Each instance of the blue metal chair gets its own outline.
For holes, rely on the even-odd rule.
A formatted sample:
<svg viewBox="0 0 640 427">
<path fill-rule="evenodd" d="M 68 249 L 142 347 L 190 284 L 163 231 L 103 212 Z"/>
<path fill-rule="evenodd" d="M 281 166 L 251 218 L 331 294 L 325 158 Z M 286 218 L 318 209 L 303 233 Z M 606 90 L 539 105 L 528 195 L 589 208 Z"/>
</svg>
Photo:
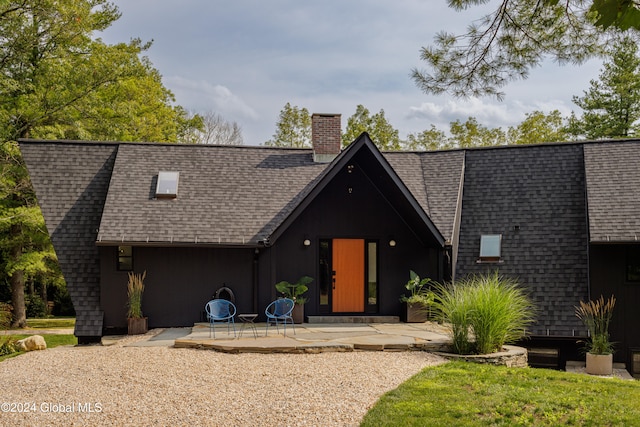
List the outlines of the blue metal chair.
<svg viewBox="0 0 640 427">
<path fill-rule="evenodd" d="M 268 333 L 268 330 L 270 323 L 274 322 L 279 334 L 278 324 L 280 323 L 284 325 L 284 335 L 286 338 L 286 323 L 290 321 L 295 335 L 295 328 L 292 316 L 292 312 L 294 307 L 295 302 L 291 299 L 287 298 L 282 298 L 276 300 L 269 304 L 265 310 L 265 313 L 267 317 L 265 337 Z"/>
<path fill-rule="evenodd" d="M 227 322 L 227 332 L 229 335 L 229 328 L 231 324 L 233 327 L 234 339 L 236 335 L 234 317 L 236 313 L 236 306 L 231 302 L 224 299 L 213 299 L 206 304 L 205 307 L 210 328 L 210 337 L 213 330 L 213 337 L 215 340 L 215 322 Z"/>
</svg>

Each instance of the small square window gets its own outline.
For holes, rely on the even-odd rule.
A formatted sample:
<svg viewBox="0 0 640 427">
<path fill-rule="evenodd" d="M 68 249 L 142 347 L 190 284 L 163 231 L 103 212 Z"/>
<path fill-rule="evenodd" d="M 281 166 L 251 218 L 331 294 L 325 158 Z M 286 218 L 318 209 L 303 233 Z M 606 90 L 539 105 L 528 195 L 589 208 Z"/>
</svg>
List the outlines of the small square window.
<svg viewBox="0 0 640 427">
<path fill-rule="evenodd" d="M 117 269 L 120 271 L 133 271 L 133 255 L 131 246 L 117 246 L 118 256 L 118 260 Z"/>
<path fill-rule="evenodd" d="M 626 278 L 627 282 L 640 283 L 640 245 L 634 245 L 627 248 L 626 271 Z"/>
<path fill-rule="evenodd" d="M 480 244 L 480 252 L 479 261 L 484 262 L 495 262 L 500 261 L 501 255 L 501 234 L 495 234 L 491 235 L 481 235 Z"/>
<path fill-rule="evenodd" d="M 158 174 L 156 193 L 156 198 L 176 198 L 177 196 L 179 177 L 179 172 L 160 171 Z"/>
</svg>

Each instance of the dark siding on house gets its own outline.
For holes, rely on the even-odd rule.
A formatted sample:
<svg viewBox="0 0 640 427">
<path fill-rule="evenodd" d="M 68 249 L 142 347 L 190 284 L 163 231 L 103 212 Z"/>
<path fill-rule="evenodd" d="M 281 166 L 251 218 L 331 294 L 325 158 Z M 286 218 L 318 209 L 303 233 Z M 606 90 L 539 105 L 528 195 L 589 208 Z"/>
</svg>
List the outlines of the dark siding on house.
<svg viewBox="0 0 640 427">
<path fill-rule="evenodd" d="M 225 285 L 234 292 L 238 313 L 254 312 L 253 301 L 253 265 L 254 249 L 175 247 L 170 248 L 154 247 L 134 247 L 133 252 L 135 273 L 147 271 L 143 301 L 143 314 L 148 318 L 149 328 L 166 327 L 191 326 L 196 322 L 203 321 L 201 316 L 205 303 L 211 299 L 216 290 Z M 117 271 L 116 247 L 101 247 L 102 290 L 101 295 L 106 330 L 126 327 L 126 298 L 127 272 Z"/>
<path fill-rule="evenodd" d="M 435 280 L 440 279 L 439 253 L 438 248 L 421 242 L 411 228 L 417 224 L 408 224 L 399 215 L 396 208 L 375 185 L 376 179 L 375 172 L 354 160 L 354 168 L 350 174 L 348 168 L 342 169 L 278 240 L 275 248 L 271 248 L 275 273 L 271 283 L 261 283 L 261 288 L 271 290 L 271 294 L 262 294 L 262 306 L 275 296 L 274 284 L 281 280 L 294 281 L 306 274 L 317 280 L 310 286 L 309 301 L 305 307 L 305 315 L 318 315 L 318 239 L 347 238 L 371 239 L 378 242 L 379 258 L 379 315 L 400 315 L 400 295 L 407 292 L 404 286 L 409 278 L 409 270 L 413 269 L 423 277 L 431 277 Z M 304 247 L 302 243 L 306 236 L 312 241 L 311 247 Z M 388 243 L 392 235 L 398 246 L 391 248 Z"/>
<path fill-rule="evenodd" d="M 31 177 L 46 223 L 52 241 L 76 311 L 75 335 L 87 340 L 94 340 L 102 335 L 103 319 L 103 312 L 100 306 L 100 283 L 99 254 L 95 243 L 113 166 L 118 146 L 113 144 L 47 143 L 21 142 L 20 147 Z"/>
<path fill-rule="evenodd" d="M 586 219 L 584 166 L 581 145 L 548 145 L 544 146 L 501 148 L 467 151 L 456 279 L 466 274 L 498 270 L 503 274 L 517 278 L 530 292 L 539 310 L 537 322 L 531 329 L 532 334 L 569 336 L 584 327 L 574 314 L 574 306 L 588 297 L 588 233 Z M 478 263 L 480 234 L 502 234 L 502 263 Z"/>
<path fill-rule="evenodd" d="M 640 283 L 626 281 L 626 271 L 627 251 L 632 245 L 618 244 L 592 244 L 590 250 L 590 264 L 591 298 L 596 299 L 602 295 L 606 299 L 613 295 L 617 298 L 610 327 L 611 340 L 616 350 L 614 357 L 616 361 L 625 362 L 630 366 L 630 353 L 628 349 L 633 348 L 640 349 L 640 310 L 638 310 L 638 301 L 640 301 Z"/>
</svg>

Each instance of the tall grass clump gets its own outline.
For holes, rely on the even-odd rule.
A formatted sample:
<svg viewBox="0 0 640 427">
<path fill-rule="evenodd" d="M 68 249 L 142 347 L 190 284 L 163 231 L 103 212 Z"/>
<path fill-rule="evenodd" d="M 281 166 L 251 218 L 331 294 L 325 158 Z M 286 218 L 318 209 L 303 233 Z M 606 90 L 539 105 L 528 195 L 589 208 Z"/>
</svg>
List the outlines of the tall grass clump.
<svg viewBox="0 0 640 427">
<path fill-rule="evenodd" d="M 460 354 L 468 354 L 472 353 L 472 344 L 469 339 L 469 334 L 471 326 L 471 320 L 472 306 L 471 295 L 467 287 L 450 284 L 443 285 L 438 283 L 434 287 L 435 299 L 433 305 L 437 313 L 441 316 L 443 320 L 451 325 L 452 331 L 452 343 L 454 352 Z"/>
<path fill-rule="evenodd" d="M 143 318 L 142 307 L 142 297 L 144 290 L 144 280 L 146 276 L 146 271 L 142 274 L 136 274 L 132 272 L 128 274 L 127 297 L 128 297 L 127 306 L 127 314 L 128 318 Z"/>
<path fill-rule="evenodd" d="M 451 323 L 452 329 L 453 351 L 462 354 L 486 354 L 500 351 L 504 344 L 516 341 L 525 335 L 527 326 L 533 322 L 535 309 L 530 299 L 521 288 L 516 280 L 499 275 L 497 272 L 481 275 L 470 275 L 452 284 L 436 286 L 436 305 L 445 322 Z"/>
<path fill-rule="evenodd" d="M 576 315 L 585 325 L 589 331 L 591 339 L 587 344 L 587 352 L 601 355 L 613 353 L 613 345 L 609 340 L 609 334 L 608 330 L 616 300 L 613 295 L 605 302 L 604 297 L 601 295 L 596 301 L 591 300 L 587 302 L 580 301 L 580 306 L 576 308 Z"/>
</svg>

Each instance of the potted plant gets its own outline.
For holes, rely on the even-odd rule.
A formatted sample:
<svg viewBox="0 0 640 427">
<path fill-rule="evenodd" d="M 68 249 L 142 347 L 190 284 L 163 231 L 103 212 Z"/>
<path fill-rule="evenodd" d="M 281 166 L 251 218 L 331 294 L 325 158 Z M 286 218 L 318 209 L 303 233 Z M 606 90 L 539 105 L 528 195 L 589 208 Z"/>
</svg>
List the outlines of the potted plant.
<svg viewBox="0 0 640 427">
<path fill-rule="evenodd" d="M 405 321 L 409 323 L 420 323 L 428 320 L 430 309 L 434 301 L 434 294 L 426 286 L 431 282 L 430 278 L 421 279 L 418 274 L 410 269 L 410 280 L 405 284 L 405 288 L 411 292 L 408 297 L 403 294 L 399 300 L 405 305 Z"/>
<path fill-rule="evenodd" d="M 303 323 L 304 319 L 304 304 L 309 300 L 303 295 L 309 290 L 308 286 L 314 279 L 308 276 L 302 276 L 297 282 L 293 283 L 282 281 L 275 285 L 276 289 L 287 298 L 292 299 L 295 303 L 292 315 L 295 323 Z"/>
<path fill-rule="evenodd" d="M 142 298 L 144 290 L 144 280 L 146 276 L 146 271 L 140 275 L 129 271 L 128 277 L 127 294 L 128 299 L 127 304 L 128 334 L 132 335 L 137 334 L 145 334 L 148 330 L 148 325 L 147 318 L 143 316 L 142 309 Z"/>
<path fill-rule="evenodd" d="M 583 321 L 589 332 L 590 340 L 586 342 L 586 372 L 595 375 L 611 375 L 613 371 L 613 346 L 609 339 L 609 334 L 608 329 L 615 303 L 615 299 L 613 295 L 605 302 L 603 295 L 595 301 L 590 300 L 586 303 L 580 300 L 580 306 L 576 308 L 576 316 Z"/>
</svg>

